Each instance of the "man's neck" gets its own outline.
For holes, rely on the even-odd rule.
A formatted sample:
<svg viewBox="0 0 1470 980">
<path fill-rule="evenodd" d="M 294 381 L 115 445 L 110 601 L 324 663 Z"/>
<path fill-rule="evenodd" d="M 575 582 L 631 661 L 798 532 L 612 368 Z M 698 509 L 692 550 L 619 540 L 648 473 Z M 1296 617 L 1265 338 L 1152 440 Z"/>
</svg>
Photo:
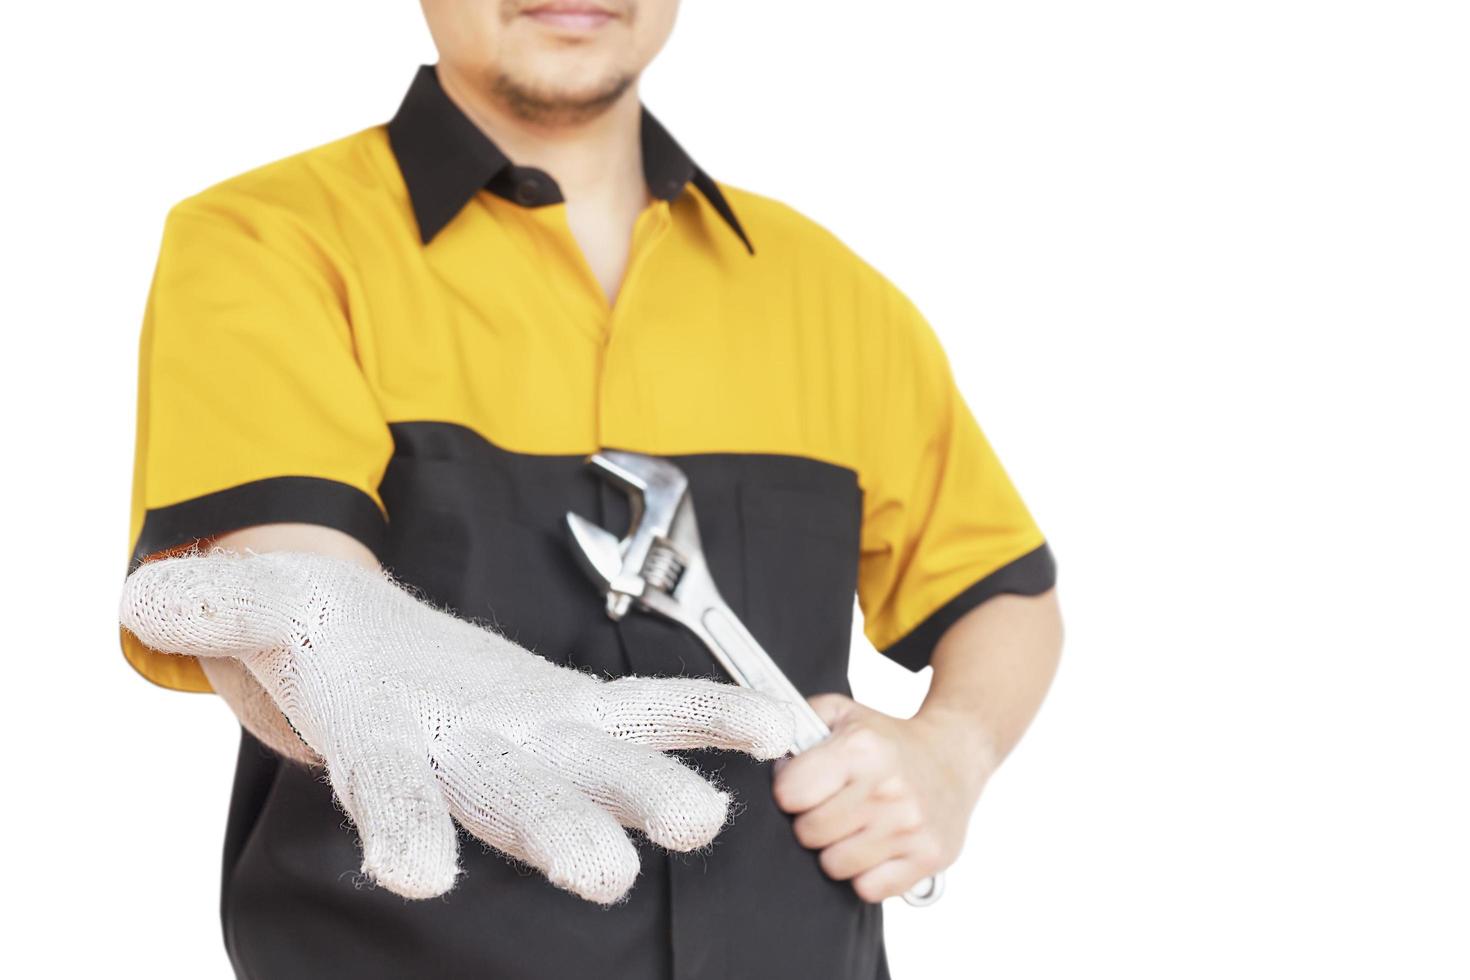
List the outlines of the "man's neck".
<svg viewBox="0 0 1470 980">
<path fill-rule="evenodd" d="M 440 64 L 438 69 L 440 82 L 446 94 L 516 165 L 536 167 L 553 176 L 567 201 L 611 202 L 636 195 L 640 208 L 647 197 L 640 143 L 640 106 L 636 84 L 596 117 L 568 125 L 539 124 L 519 117 L 485 93 Z"/>
</svg>

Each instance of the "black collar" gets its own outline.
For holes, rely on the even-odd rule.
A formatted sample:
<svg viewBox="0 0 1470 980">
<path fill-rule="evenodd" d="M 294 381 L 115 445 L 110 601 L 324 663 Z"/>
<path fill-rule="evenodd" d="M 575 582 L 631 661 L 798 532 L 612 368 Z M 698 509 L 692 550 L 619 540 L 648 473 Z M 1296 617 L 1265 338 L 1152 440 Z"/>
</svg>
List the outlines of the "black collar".
<svg viewBox="0 0 1470 980">
<path fill-rule="evenodd" d="M 421 65 L 395 116 L 387 124 L 389 140 L 407 186 L 422 241 L 427 245 L 482 188 L 523 206 L 532 207 L 562 202 L 563 198 L 553 178 L 541 169 L 516 165 L 457 107 L 441 88 L 434 65 Z M 752 255 L 755 251 L 730 206 L 714 181 L 700 169 L 645 107 L 641 109 L 641 146 L 645 175 L 650 195 L 672 201 L 691 182 L 706 198 Z"/>
</svg>

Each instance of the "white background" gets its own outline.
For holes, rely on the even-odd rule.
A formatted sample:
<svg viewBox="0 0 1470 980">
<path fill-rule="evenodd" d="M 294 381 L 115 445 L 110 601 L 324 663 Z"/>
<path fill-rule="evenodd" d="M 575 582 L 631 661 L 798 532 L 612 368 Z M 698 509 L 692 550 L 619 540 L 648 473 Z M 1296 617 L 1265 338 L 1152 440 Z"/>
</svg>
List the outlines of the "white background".
<svg viewBox="0 0 1470 980">
<path fill-rule="evenodd" d="M 889 945 L 896 978 L 1470 977 L 1467 604 L 1466 330 L 1470 323 L 1470 161 L 1466 7 L 1446 1 L 866 3 L 689 0 L 670 48 L 645 79 L 644 99 L 718 178 L 788 201 L 836 232 L 911 294 L 941 333 L 971 405 L 1055 546 L 1069 634 L 1064 669 L 1035 729 L 986 792 L 944 902 L 921 912 L 890 902 Z M 225 977 L 216 913 L 218 859 L 237 729 L 219 701 L 154 689 L 130 673 L 115 648 L 114 603 L 125 559 L 137 331 L 164 215 L 170 203 L 241 170 L 388 119 L 418 63 L 434 59 L 416 4 L 336 0 L 14 4 L 3 15 L 5 338 L 7 652 L 3 837 L 10 975 Z M 895 712 L 913 708 L 925 682 L 859 649 L 854 678 L 860 697 Z"/>
</svg>

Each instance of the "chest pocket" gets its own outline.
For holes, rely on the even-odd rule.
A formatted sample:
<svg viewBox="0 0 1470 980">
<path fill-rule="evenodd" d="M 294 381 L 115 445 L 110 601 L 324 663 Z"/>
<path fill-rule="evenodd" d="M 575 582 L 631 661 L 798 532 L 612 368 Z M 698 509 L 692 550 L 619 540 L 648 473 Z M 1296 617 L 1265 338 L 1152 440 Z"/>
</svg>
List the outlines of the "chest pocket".
<svg viewBox="0 0 1470 980">
<path fill-rule="evenodd" d="M 743 589 L 747 626 L 802 692 L 846 691 L 860 542 L 861 492 L 851 472 L 811 461 L 801 461 L 816 469 L 804 471 L 801 483 L 749 480 L 741 486 L 740 510 L 743 552 Z"/>
</svg>

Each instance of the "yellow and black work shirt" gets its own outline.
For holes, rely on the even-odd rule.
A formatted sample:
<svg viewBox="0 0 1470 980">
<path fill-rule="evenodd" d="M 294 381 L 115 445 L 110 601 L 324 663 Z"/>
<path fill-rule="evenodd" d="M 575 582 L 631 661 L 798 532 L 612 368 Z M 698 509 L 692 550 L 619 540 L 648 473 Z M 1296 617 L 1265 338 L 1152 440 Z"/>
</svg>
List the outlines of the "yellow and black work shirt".
<svg viewBox="0 0 1470 980">
<path fill-rule="evenodd" d="M 1056 575 L 1048 545 L 961 398 L 933 331 L 899 291 L 823 229 L 779 202 L 713 182 L 645 110 L 641 146 L 651 202 L 637 218 L 625 280 L 611 305 L 577 247 L 557 185 L 547 173 L 510 162 L 443 93 L 432 66 L 421 67 L 393 120 L 235 177 L 176 204 L 168 215 L 143 329 L 132 560 L 253 524 L 307 521 L 348 531 L 435 602 L 490 623 L 543 657 L 603 674 L 720 675 L 700 643 L 673 624 L 636 612 L 614 623 L 576 561 L 563 526 L 569 510 L 626 530 L 627 501 L 583 463 L 599 447 L 670 457 L 688 473 L 711 569 L 729 604 L 803 692 L 845 691 L 854 591 L 872 644 L 912 670 L 925 665 L 940 634 L 966 611 L 999 592 L 1042 593 Z M 316 774 L 278 761 L 248 737 L 242 748 L 227 840 L 223 888 L 227 943 L 241 976 L 608 978 L 872 978 L 885 976 L 879 909 L 825 876 L 771 800 L 769 766 L 731 753 L 692 753 L 694 762 L 737 794 L 741 808 L 708 852 L 674 856 L 643 846 L 644 870 L 628 901 L 608 910 L 578 899 L 466 838 L 461 882 L 445 900 L 413 903 L 355 882 L 356 839 Z M 125 655 L 143 676 L 175 689 L 208 690 L 197 662 L 152 652 L 125 636 Z"/>
</svg>

